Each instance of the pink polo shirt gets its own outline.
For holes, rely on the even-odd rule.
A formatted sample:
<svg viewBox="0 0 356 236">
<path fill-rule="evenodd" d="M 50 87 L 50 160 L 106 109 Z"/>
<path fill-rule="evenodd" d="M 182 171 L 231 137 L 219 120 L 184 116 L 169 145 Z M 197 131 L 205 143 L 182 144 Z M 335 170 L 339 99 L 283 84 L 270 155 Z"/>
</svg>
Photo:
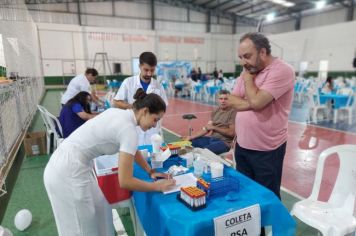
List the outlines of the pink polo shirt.
<svg viewBox="0 0 356 236">
<path fill-rule="evenodd" d="M 287 136 L 288 116 L 290 112 L 292 103 L 295 77 L 294 69 L 289 65 L 285 63 L 281 60 L 276 58 L 264 70 L 260 72 L 254 80 L 257 87 L 269 93 L 274 97 L 273 101 L 261 110 L 255 111 L 251 110 L 247 111 L 238 111 L 236 115 L 235 126 L 237 137 L 237 141 L 242 148 L 261 151 L 269 151 L 277 148 L 287 140 Z M 246 99 L 245 92 L 244 81 L 242 78 L 238 78 L 233 94 Z"/>
</svg>

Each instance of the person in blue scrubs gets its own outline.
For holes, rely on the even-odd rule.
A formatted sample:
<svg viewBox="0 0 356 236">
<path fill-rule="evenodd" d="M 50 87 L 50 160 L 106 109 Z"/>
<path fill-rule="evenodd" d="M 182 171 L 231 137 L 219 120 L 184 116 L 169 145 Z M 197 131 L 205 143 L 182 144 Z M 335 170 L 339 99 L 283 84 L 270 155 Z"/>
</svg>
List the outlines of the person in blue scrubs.
<svg viewBox="0 0 356 236">
<path fill-rule="evenodd" d="M 63 133 L 63 138 L 67 138 L 71 133 L 83 124 L 88 120 L 96 116 L 92 113 L 90 109 L 91 95 L 87 92 L 83 91 L 80 92 L 66 103 L 62 108 L 60 113 L 59 120 L 62 127 Z"/>
</svg>

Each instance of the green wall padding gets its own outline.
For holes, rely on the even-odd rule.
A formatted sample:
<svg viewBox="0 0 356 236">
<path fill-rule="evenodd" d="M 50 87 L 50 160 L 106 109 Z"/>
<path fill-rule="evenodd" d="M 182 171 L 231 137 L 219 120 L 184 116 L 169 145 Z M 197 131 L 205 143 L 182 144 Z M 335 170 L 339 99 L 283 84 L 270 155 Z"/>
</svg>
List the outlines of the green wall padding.
<svg viewBox="0 0 356 236">
<path fill-rule="evenodd" d="M 44 79 L 45 85 L 67 85 L 74 76 L 45 76 Z M 123 81 L 126 78 L 130 76 L 131 75 L 106 75 L 105 78 L 111 80 L 115 79 L 119 81 Z M 104 84 L 104 80 L 104 76 L 99 76 L 98 75 L 97 80 L 99 84 Z"/>
</svg>

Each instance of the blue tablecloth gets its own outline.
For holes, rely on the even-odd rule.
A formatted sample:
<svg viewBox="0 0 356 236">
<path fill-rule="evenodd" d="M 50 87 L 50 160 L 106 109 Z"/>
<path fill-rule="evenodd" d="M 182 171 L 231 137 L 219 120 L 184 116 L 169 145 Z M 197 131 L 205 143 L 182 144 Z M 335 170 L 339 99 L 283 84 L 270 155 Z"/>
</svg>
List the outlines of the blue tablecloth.
<svg viewBox="0 0 356 236">
<path fill-rule="evenodd" d="M 155 192 L 133 192 L 133 196 L 137 213 L 145 231 L 148 236 L 164 236 L 168 235 L 175 236 L 194 236 L 199 235 L 210 236 L 214 236 L 214 223 L 213 218 L 237 210 L 256 204 L 260 204 L 261 212 L 262 226 L 272 225 L 273 236 L 290 236 L 295 235 L 295 222 L 286 209 L 275 195 L 270 191 L 232 169 L 233 168 L 225 168 L 224 172 L 224 176 L 231 176 L 239 180 L 240 186 L 239 197 L 237 201 L 228 201 L 222 196 L 213 198 L 208 200 L 206 208 L 195 212 L 192 211 L 177 200 L 176 196 L 179 192 L 166 195 Z M 149 181 L 147 173 L 135 164 L 134 171 L 134 175 L 139 178 Z"/>
<path fill-rule="evenodd" d="M 207 89 L 208 93 L 212 95 L 216 94 L 220 89 L 221 91 L 221 86 L 208 86 Z"/>
<path fill-rule="evenodd" d="M 329 101 L 333 100 L 334 102 L 334 108 L 337 109 L 341 107 L 345 107 L 347 104 L 347 103 L 349 96 L 347 95 L 339 94 L 335 94 L 331 93 L 329 94 L 320 94 L 320 104 L 324 104 Z"/>
<path fill-rule="evenodd" d="M 194 90 L 196 93 L 200 93 L 200 91 L 202 87 L 202 85 L 201 84 L 197 84 L 195 85 L 194 86 Z"/>
</svg>

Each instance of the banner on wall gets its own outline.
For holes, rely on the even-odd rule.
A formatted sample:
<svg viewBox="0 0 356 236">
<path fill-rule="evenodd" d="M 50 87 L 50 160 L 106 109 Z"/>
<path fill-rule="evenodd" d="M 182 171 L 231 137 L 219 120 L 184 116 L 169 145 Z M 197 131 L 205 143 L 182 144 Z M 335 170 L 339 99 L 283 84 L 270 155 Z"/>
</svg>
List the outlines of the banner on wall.
<svg viewBox="0 0 356 236">
<path fill-rule="evenodd" d="M 159 36 L 159 38 L 158 38 L 160 43 L 173 43 L 178 44 L 182 43 L 187 44 L 203 44 L 205 43 L 205 39 L 201 37 L 189 37 L 171 36 Z"/>
</svg>

